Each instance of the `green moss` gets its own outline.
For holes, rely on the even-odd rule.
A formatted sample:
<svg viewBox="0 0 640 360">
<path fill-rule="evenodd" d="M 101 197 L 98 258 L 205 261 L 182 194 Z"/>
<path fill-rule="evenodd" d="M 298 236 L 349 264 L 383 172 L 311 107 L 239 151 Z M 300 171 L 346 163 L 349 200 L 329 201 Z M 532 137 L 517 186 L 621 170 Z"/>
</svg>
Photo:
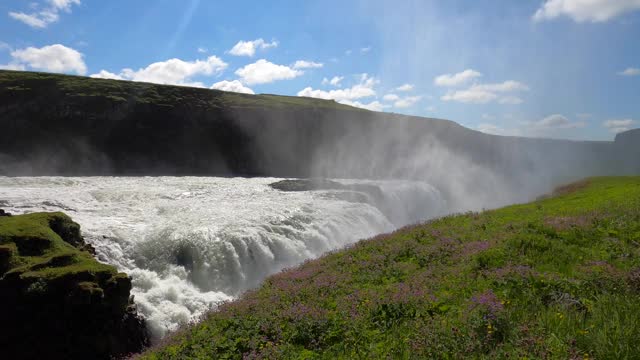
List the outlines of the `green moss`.
<svg viewBox="0 0 640 360">
<path fill-rule="evenodd" d="M 12 264 L 4 271 L 6 276 L 18 276 L 24 279 L 30 278 L 34 279 L 41 278 L 49 280 L 65 277 L 83 277 L 115 275 L 117 271 L 114 267 L 97 262 L 90 253 L 79 248 L 79 226 L 63 213 L 34 213 L 24 215 L 5 217 L 0 217 L 0 244 L 5 250 L 0 250 L 8 259 L 2 262 Z"/>
<path fill-rule="evenodd" d="M 636 358 L 640 350 L 640 310 L 640 177 L 591 178 L 561 189 L 553 195 L 532 203 L 511 206 L 491 211 L 450 216 L 360 242 L 353 246 L 268 278 L 260 288 L 222 306 L 199 323 L 179 332 L 142 356 L 149 359 L 276 358 L 309 358 L 328 359 L 351 358 L 436 358 L 447 359 L 470 358 Z"/>
</svg>

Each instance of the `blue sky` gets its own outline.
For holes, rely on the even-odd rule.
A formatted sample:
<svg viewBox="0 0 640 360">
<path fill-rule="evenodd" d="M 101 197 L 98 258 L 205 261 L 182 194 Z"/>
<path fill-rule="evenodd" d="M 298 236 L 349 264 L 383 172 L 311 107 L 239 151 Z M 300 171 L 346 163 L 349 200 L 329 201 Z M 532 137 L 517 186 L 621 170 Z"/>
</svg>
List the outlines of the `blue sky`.
<svg viewBox="0 0 640 360">
<path fill-rule="evenodd" d="M 217 88 L 236 91 L 331 98 L 344 103 L 382 111 L 450 119 L 474 129 L 497 134 L 607 140 L 623 129 L 640 127 L 640 0 L 512 0 L 439 1 L 417 0 L 306 1 L 110 0 L 4 0 L 0 5 L 0 68 L 33 70 Z"/>
</svg>

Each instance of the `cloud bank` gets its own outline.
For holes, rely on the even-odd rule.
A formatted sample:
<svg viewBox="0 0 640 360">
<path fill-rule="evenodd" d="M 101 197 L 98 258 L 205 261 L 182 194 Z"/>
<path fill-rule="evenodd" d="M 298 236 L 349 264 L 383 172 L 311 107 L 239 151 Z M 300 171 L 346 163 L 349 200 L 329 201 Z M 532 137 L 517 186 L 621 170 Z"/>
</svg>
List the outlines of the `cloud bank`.
<svg viewBox="0 0 640 360">
<path fill-rule="evenodd" d="M 227 68 L 228 64 L 215 56 L 211 56 L 203 60 L 187 61 L 175 58 L 160 62 L 153 63 L 144 68 L 136 70 L 128 68 L 123 69 L 117 74 L 103 70 L 90 76 L 96 78 L 103 78 L 123 80 L 127 80 L 165 84 L 201 87 L 205 87 L 203 83 L 191 80 L 194 76 L 219 74 Z"/>
<path fill-rule="evenodd" d="M 21 22 L 33 28 L 40 29 L 44 29 L 49 25 L 58 21 L 59 19 L 59 12 L 62 11 L 69 13 L 71 12 L 72 5 L 81 5 L 81 0 L 49 0 L 47 6 L 41 10 L 32 13 L 16 12 L 12 11 L 8 13 L 9 17 Z M 40 4 L 34 2 L 35 6 L 40 6 Z"/>
<path fill-rule="evenodd" d="M 242 40 L 235 44 L 233 48 L 228 51 L 229 54 L 236 56 L 244 56 L 253 57 L 257 50 L 265 50 L 270 48 L 274 48 L 278 46 L 278 42 L 274 40 L 275 41 L 270 42 L 266 42 L 261 38 L 251 41 L 242 41 Z"/>
<path fill-rule="evenodd" d="M 345 78 L 341 76 L 334 76 L 333 78 L 329 79 L 325 77 L 322 81 L 322 85 L 326 85 L 329 84 L 333 86 L 337 87 L 341 86 L 341 81 Z"/>
<path fill-rule="evenodd" d="M 495 101 L 501 104 L 519 104 L 524 101 L 517 96 L 510 94 L 516 92 L 520 92 L 529 90 L 528 86 L 517 81 L 512 80 L 508 80 L 501 83 L 477 84 L 473 85 L 466 89 L 462 90 L 449 91 L 440 98 L 444 101 L 454 101 L 463 103 L 480 104 L 484 104 Z"/>
<path fill-rule="evenodd" d="M 213 84 L 210 89 L 215 89 L 225 91 L 240 93 L 251 94 L 255 94 L 255 92 L 250 88 L 243 85 L 239 80 L 235 80 L 231 81 L 224 80 Z"/>
<path fill-rule="evenodd" d="M 80 75 L 84 75 L 87 71 L 87 67 L 83 59 L 83 54 L 74 49 L 65 46 L 60 44 L 55 44 L 39 48 L 33 47 L 11 51 L 11 61 L 5 65 L 0 65 L 0 68 L 14 70 L 28 70 L 26 69 L 63 73 L 74 73 Z"/>
<path fill-rule="evenodd" d="M 576 22 L 590 22 L 595 23 L 608 21 L 616 17 L 629 12 L 640 10 L 640 0 L 548 0 L 536 11 L 532 18 L 537 22 L 554 19 L 563 16 L 569 17 Z"/>
<path fill-rule="evenodd" d="M 608 129 L 611 133 L 615 133 L 615 134 L 626 131 L 632 129 L 635 125 L 637 121 L 630 119 L 612 119 L 610 120 L 606 120 L 603 124 L 604 127 Z"/>
<path fill-rule="evenodd" d="M 307 87 L 297 93 L 297 96 L 310 97 L 336 101 L 343 104 L 375 111 L 382 111 L 385 106 L 378 101 L 373 101 L 366 103 L 359 101 L 360 99 L 372 97 L 376 95 L 375 85 L 379 84 L 379 80 L 366 74 L 362 74 L 359 78 L 359 82 L 349 88 L 336 89 L 327 91 L 326 90 L 314 89 L 311 87 Z M 334 81 L 337 85 L 343 78 L 334 77 L 334 79 L 340 79 Z"/>
<path fill-rule="evenodd" d="M 304 72 L 300 70 L 283 65 L 278 65 L 270 62 L 265 59 L 261 59 L 253 63 L 245 66 L 235 71 L 235 74 L 241 78 L 242 82 L 249 85 L 270 83 L 276 81 L 293 79 L 304 74 Z"/>
<path fill-rule="evenodd" d="M 630 67 L 622 71 L 617 74 L 624 76 L 640 76 L 640 68 L 636 68 Z"/>
<path fill-rule="evenodd" d="M 455 74 L 445 74 L 437 76 L 434 80 L 434 84 L 437 86 L 446 87 L 450 87 L 462 85 L 470 81 L 471 80 L 482 76 L 482 74 L 472 69 L 467 69 L 463 71 Z"/>
</svg>

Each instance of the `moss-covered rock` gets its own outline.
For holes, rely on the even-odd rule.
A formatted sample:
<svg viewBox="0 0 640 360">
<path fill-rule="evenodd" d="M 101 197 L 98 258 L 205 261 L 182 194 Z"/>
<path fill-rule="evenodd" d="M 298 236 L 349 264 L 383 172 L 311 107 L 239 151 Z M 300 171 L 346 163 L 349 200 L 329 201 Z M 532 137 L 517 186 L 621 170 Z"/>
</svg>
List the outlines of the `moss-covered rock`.
<svg viewBox="0 0 640 360">
<path fill-rule="evenodd" d="M 102 358 L 116 357 L 141 350 L 148 343 L 144 320 L 138 316 L 130 300 L 131 280 L 126 274 L 120 273 L 112 266 L 100 263 L 93 258 L 92 249 L 82 238 L 79 225 L 62 213 L 35 213 L 16 216 L 0 217 L 0 308 L 5 309 L 0 326 L 2 355 L 8 358 L 63 358 L 67 359 Z"/>
</svg>

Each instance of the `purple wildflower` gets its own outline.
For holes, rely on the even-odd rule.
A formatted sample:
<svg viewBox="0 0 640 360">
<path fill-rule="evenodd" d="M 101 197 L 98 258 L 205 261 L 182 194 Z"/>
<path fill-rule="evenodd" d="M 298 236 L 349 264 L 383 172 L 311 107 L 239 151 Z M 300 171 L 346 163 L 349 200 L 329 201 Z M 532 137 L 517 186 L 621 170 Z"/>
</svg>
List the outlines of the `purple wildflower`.
<svg viewBox="0 0 640 360">
<path fill-rule="evenodd" d="M 486 312 L 486 317 L 488 318 L 495 319 L 500 312 L 504 309 L 504 305 L 502 303 L 491 289 L 471 298 L 471 311 L 478 308 Z"/>
</svg>

